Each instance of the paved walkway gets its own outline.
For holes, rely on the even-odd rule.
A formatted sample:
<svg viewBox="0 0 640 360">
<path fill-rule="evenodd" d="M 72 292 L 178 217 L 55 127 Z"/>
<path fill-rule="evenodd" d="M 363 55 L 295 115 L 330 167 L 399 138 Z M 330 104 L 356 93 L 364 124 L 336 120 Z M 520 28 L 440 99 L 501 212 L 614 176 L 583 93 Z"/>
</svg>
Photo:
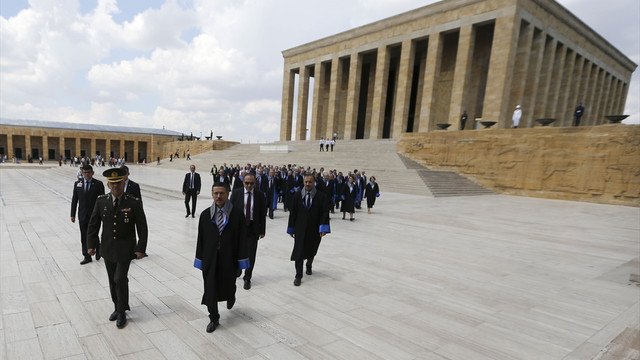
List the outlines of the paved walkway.
<svg viewBox="0 0 640 360">
<path fill-rule="evenodd" d="M 628 280 L 631 273 L 640 274 L 640 208 L 496 195 L 448 198 L 436 198 L 387 192 L 381 183 L 382 194 L 371 215 L 359 210 L 354 222 L 342 221 L 337 213 L 332 218 L 332 232 L 323 241 L 311 276 L 305 276 L 301 287 L 292 286 L 294 269 L 289 257 L 293 242 L 285 233 L 287 214 L 277 210 L 275 220 L 268 220 L 267 235 L 260 243 L 252 290 L 238 289 L 236 306 L 229 312 L 221 306 L 221 326 L 212 334 L 206 333 L 206 308 L 200 304 L 202 283 L 200 271 L 192 267 L 196 234 L 196 219 L 185 219 L 180 190 L 184 170 L 132 166 L 132 178 L 140 183 L 150 227 L 148 258 L 133 262 L 130 272 L 131 307 L 127 327 L 119 331 L 108 318 L 112 308 L 103 261 L 80 266 L 79 226 L 69 221 L 70 195 L 76 169 L 67 167 L 0 166 L 0 333 L 0 359 L 349 359 L 590 359 L 597 356 L 625 329 L 638 329 L 640 314 L 640 288 Z M 206 195 L 199 198 L 199 212 L 211 204 Z M 638 351 L 630 347 L 628 358 L 637 358 Z M 203 188 L 212 186 L 207 175 Z"/>
</svg>

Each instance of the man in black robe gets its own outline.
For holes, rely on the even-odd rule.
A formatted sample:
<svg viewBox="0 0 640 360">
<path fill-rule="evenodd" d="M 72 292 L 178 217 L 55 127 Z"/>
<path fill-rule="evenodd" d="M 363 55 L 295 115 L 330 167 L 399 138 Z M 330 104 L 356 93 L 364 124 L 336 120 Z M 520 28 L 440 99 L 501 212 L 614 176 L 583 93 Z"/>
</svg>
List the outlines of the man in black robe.
<svg viewBox="0 0 640 360">
<path fill-rule="evenodd" d="M 249 258 L 250 266 L 246 270 L 243 278 L 244 282 L 243 288 L 248 291 L 251 287 L 251 282 L 253 270 L 255 265 L 258 240 L 264 238 L 266 229 L 266 210 L 265 199 L 262 192 L 256 188 L 256 175 L 252 173 L 246 173 L 244 177 L 244 191 L 233 191 L 230 200 L 234 208 L 243 209 L 243 220 L 244 224 L 243 231 L 243 235 L 249 249 Z M 241 276 L 241 271 L 239 271 L 237 276 Z"/>
<path fill-rule="evenodd" d="M 304 259 L 307 259 L 306 268 L 306 275 L 312 275 L 312 264 L 323 236 L 330 232 L 329 215 L 329 201 L 326 194 L 317 190 L 315 186 L 316 178 L 311 174 L 304 176 L 304 186 L 302 190 L 294 193 L 290 208 L 287 232 L 290 236 L 294 238 L 294 246 L 290 260 L 295 262 L 296 275 L 294 281 L 294 286 L 300 286 L 302 277 L 302 270 Z"/>
<path fill-rule="evenodd" d="M 231 309 L 235 302 L 236 287 L 235 282 L 238 269 L 245 269 L 249 267 L 248 248 L 243 233 L 243 218 L 242 208 L 234 207 L 229 199 L 229 190 L 226 183 L 221 182 L 215 182 L 212 188 L 213 205 L 200 214 L 194 267 L 201 269 L 204 282 L 204 292 L 201 303 L 207 306 L 210 322 L 207 326 L 206 331 L 213 332 L 219 324 L 218 302 L 227 300 L 227 309 Z"/>
</svg>

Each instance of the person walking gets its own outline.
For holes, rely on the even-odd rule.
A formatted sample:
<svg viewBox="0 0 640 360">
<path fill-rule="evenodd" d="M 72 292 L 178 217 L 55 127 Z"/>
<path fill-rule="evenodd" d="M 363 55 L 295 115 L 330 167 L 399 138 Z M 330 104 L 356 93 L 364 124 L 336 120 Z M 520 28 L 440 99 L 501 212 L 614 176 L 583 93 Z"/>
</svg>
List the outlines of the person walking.
<svg viewBox="0 0 640 360">
<path fill-rule="evenodd" d="M 248 249 L 243 233 L 244 220 L 242 207 L 233 206 L 229 198 L 229 189 L 226 183 L 216 182 L 212 187 L 213 205 L 202 212 L 199 219 L 194 266 L 202 271 L 204 291 L 201 303 L 207 306 L 210 321 L 206 328 L 207 333 L 214 332 L 219 325 L 220 315 L 218 309 L 218 302 L 227 301 L 227 309 L 231 310 L 236 302 L 236 287 L 235 283 L 238 270 L 249 268 Z"/>
<path fill-rule="evenodd" d="M 253 270 L 255 265 L 258 240 L 264 238 L 266 227 L 266 208 L 265 199 L 263 193 L 256 188 L 256 175 L 250 172 L 245 174 L 243 182 L 244 186 L 244 191 L 233 191 L 231 195 L 231 202 L 234 208 L 244 209 L 244 222 L 243 235 L 249 251 L 249 267 L 245 270 L 243 279 L 244 283 L 243 288 L 248 291 L 251 287 L 251 282 Z M 238 278 L 242 272 L 238 271 Z"/>
<path fill-rule="evenodd" d="M 88 253 L 92 255 L 96 253 L 96 249 L 100 248 L 107 272 L 111 297 L 114 304 L 115 310 L 109 317 L 109 321 L 116 321 L 117 328 L 123 328 L 127 322 L 125 311 L 130 310 L 129 302 L 128 271 L 133 258 L 140 259 L 144 256 L 147 246 L 148 230 L 146 217 L 140 200 L 124 192 L 124 179 L 126 170 L 121 168 L 107 170 L 103 172 L 111 192 L 98 198 L 92 213 L 88 229 L 87 238 Z M 97 235 L 102 224 L 102 233 L 99 239 Z M 138 237 L 136 242 L 136 232 Z"/>
<path fill-rule="evenodd" d="M 76 222 L 76 209 L 78 217 L 77 218 L 80 230 L 81 240 L 81 244 L 83 259 L 79 264 L 84 265 L 92 261 L 91 255 L 89 255 L 87 245 L 87 233 L 90 219 L 96 202 L 99 196 L 105 194 L 104 184 L 99 180 L 93 178 L 94 172 L 91 165 L 84 165 L 81 171 L 82 179 L 77 180 L 74 184 L 71 205 L 71 222 Z M 101 258 L 101 254 L 99 246 L 96 249 L 95 257 L 97 261 Z"/>
<path fill-rule="evenodd" d="M 371 176 L 365 188 L 365 196 L 367 203 L 368 214 L 371 214 L 371 210 L 375 204 L 376 198 L 380 196 L 379 186 L 376 182 L 375 176 Z"/>
<path fill-rule="evenodd" d="M 287 232 L 294 240 L 294 244 L 290 260 L 295 262 L 295 266 L 296 274 L 293 282 L 294 286 L 301 286 L 302 273 L 304 260 L 306 259 L 306 275 L 312 275 L 312 265 L 320 244 L 322 237 L 331 232 L 330 228 L 329 209 L 329 202 L 325 194 L 317 190 L 315 186 L 316 178 L 311 174 L 306 174 L 303 181 L 304 185 L 302 190 L 294 193 L 289 213 Z"/>
<path fill-rule="evenodd" d="M 190 216 L 195 217 L 196 206 L 197 202 L 197 196 L 199 195 L 201 187 L 201 181 L 200 174 L 195 172 L 195 165 L 190 165 L 190 172 L 186 174 L 183 182 L 182 193 L 185 197 L 186 214 L 185 218 Z M 189 202 L 191 199 L 191 210 L 189 207 Z"/>
<path fill-rule="evenodd" d="M 355 182 L 355 176 L 352 174 L 347 177 L 347 181 L 343 184 L 342 188 L 341 199 L 341 211 L 343 214 L 343 220 L 345 219 L 347 211 L 350 215 L 350 221 L 354 221 L 355 206 L 356 202 L 357 192 L 357 186 Z"/>
</svg>

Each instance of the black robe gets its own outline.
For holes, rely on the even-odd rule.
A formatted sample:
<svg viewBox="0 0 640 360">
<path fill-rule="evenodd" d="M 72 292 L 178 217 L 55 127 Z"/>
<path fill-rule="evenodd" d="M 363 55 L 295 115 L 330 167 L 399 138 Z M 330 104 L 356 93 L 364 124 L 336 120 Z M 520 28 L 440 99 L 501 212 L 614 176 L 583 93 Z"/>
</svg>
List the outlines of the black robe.
<svg viewBox="0 0 640 360">
<path fill-rule="evenodd" d="M 371 182 L 368 182 L 366 186 L 364 195 L 367 201 L 367 208 L 371 208 L 374 206 L 376 199 L 379 195 L 379 187 L 377 183 L 373 183 L 373 187 Z"/>
<path fill-rule="evenodd" d="M 343 183 L 341 197 L 342 202 L 340 211 L 342 212 L 355 213 L 355 203 L 357 199 L 357 187 L 354 181 L 351 191 L 348 184 L 349 183 Z"/>
<path fill-rule="evenodd" d="M 313 198 L 311 207 L 307 209 L 303 202 L 301 195 L 302 191 L 294 193 L 290 209 L 287 232 L 289 234 L 295 234 L 294 246 L 290 260 L 293 261 L 307 259 L 316 256 L 321 241 L 320 232 L 330 233 L 329 214 L 329 202 L 325 193 L 317 191 Z"/>
<path fill-rule="evenodd" d="M 216 223 L 211 217 L 211 206 L 202 212 L 199 220 L 196 250 L 196 263 L 200 260 L 204 284 L 204 292 L 201 304 L 209 306 L 214 306 L 216 302 L 231 300 L 235 298 L 237 271 L 239 267 L 239 261 L 248 259 L 248 248 L 243 232 L 244 217 L 241 208 L 232 207 L 222 234 L 219 233 Z M 220 249 L 217 248 L 220 243 Z"/>
</svg>

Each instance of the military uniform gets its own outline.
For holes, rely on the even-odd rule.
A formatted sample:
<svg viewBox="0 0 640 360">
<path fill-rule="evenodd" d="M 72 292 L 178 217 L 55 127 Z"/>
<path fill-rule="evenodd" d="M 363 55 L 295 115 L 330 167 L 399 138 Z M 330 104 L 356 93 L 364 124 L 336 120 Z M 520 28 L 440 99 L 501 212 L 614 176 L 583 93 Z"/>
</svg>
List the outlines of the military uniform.
<svg viewBox="0 0 640 360">
<path fill-rule="evenodd" d="M 108 276 L 110 291 L 115 310 L 109 320 L 118 320 L 117 324 L 119 328 L 126 324 L 125 310 L 130 310 L 128 302 L 129 293 L 127 276 L 131 260 L 136 257 L 136 252 L 142 253 L 146 251 L 148 232 L 146 217 L 140 199 L 129 194 L 123 192 L 118 200 L 118 204 L 114 204 L 113 188 L 111 193 L 99 196 L 90 219 L 87 236 L 87 245 L 89 249 L 95 249 L 99 241 Z M 120 169 L 104 171 L 108 182 L 121 182 Z M 102 223 L 103 230 L 99 240 L 98 233 Z M 138 237 L 136 242 L 136 232 Z"/>
</svg>

